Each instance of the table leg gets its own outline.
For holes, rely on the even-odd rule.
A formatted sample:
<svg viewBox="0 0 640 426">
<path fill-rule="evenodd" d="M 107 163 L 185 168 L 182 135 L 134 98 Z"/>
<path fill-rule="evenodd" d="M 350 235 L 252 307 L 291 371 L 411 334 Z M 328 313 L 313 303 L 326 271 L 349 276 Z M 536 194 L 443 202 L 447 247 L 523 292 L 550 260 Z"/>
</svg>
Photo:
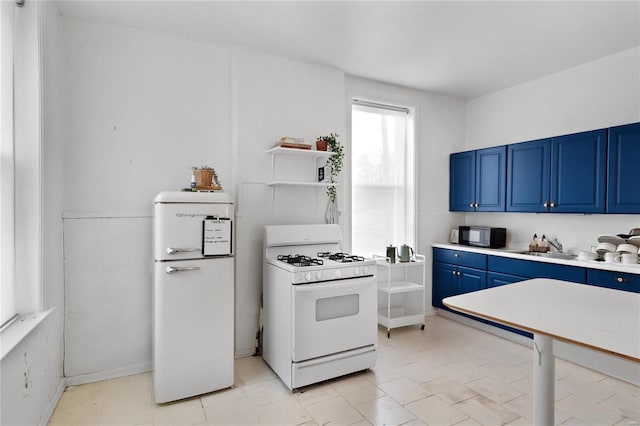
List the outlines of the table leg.
<svg viewBox="0 0 640 426">
<path fill-rule="evenodd" d="M 555 366 L 555 359 L 553 355 L 553 341 L 550 337 L 538 334 L 534 334 L 534 355 L 533 380 L 534 384 L 533 397 L 533 425 L 554 426 L 554 421 L 555 393 L 554 394 Z"/>
</svg>

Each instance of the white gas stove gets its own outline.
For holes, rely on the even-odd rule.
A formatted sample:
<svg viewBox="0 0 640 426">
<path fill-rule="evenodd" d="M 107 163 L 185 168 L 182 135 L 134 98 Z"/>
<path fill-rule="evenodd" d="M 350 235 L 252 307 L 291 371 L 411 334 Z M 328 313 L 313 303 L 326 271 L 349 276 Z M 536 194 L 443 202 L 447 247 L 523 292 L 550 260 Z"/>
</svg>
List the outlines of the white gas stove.
<svg viewBox="0 0 640 426">
<path fill-rule="evenodd" d="M 340 228 L 336 225 L 282 225 L 265 227 L 264 245 L 265 249 L 263 280 L 263 356 L 265 360 L 291 390 L 331 378 L 373 367 L 376 361 L 377 327 L 377 294 L 375 273 L 375 261 L 359 256 L 343 253 Z"/>
</svg>

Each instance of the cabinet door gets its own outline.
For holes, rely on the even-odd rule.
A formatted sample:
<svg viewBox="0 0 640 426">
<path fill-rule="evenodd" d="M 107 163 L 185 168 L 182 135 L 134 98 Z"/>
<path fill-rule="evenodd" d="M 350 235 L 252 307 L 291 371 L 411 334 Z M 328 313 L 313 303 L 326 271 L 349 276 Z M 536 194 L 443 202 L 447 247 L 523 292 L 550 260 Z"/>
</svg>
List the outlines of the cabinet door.
<svg viewBox="0 0 640 426">
<path fill-rule="evenodd" d="M 497 287 L 500 286 L 517 282 L 526 280 L 529 278 L 507 274 L 498 273 L 494 272 L 487 272 L 487 288 Z"/>
<path fill-rule="evenodd" d="M 607 133 L 606 129 L 602 129 L 552 138 L 551 148 L 551 182 L 550 211 L 561 213 L 605 213 L 606 161 Z"/>
<path fill-rule="evenodd" d="M 599 270 L 591 269 L 587 269 L 587 284 L 619 290 L 640 293 L 640 275 L 619 272 Z"/>
<path fill-rule="evenodd" d="M 505 211 L 506 175 L 506 146 L 484 149 L 476 151 L 476 176 L 475 180 L 476 186 L 475 190 L 476 194 L 475 201 L 478 204 L 475 211 Z"/>
<path fill-rule="evenodd" d="M 463 267 L 458 267 L 457 269 L 460 274 L 458 277 L 458 283 L 457 294 L 461 294 L 479 290 L 486 288 L 486 271 Z"/>
<path fill-rule="evenodd" d="M 640 156 L 640 123 L 609 128 L 608 157 L 607 213 L 635 214 L 640 213 L 640 175 L 638 169 L 638 160 Z"/>
<path fill-rule="evenodd" d="M 467 152 L 455 153 L 450 155 L 450 193 L 449 200 L 450 204 L 449 211 L 474 211 L 475 195 L 475 151 L 469 151 Z"/>
<path fill-rule="evenodd" d="M 544 212 L 548 210 L 550 169 L 550 152 L 551 138 L 509 145 L 507 157 L 507 211 L 522 212 Z"/>
<path fill-rule="evenodd" d="M 455 266 L 448 264 L 437 262 L 433 262 L 432 299 L 432 305 L 435 307 L 447 309 L 442 303 L 442 299 L 456 294 L 457 278 Z"/>
</svg>

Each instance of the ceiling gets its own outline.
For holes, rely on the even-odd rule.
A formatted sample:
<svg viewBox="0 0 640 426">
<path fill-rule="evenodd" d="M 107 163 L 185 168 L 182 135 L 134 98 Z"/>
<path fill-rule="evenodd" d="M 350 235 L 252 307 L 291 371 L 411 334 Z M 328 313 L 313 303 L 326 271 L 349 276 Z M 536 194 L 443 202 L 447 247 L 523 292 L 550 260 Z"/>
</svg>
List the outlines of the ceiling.
<svg viewBox="0 0 640 426">
<path fill-rule="evenodd" d="M 640 1 L 329 1 L 81 1 L 58 1 L 62 15 L 133 27 L 143 30 L 208 43 L 247 47 L 305 61 L 340 68 L 348 74 L 469 99 L 519 84 L 640 45 Z"/>
</svg>

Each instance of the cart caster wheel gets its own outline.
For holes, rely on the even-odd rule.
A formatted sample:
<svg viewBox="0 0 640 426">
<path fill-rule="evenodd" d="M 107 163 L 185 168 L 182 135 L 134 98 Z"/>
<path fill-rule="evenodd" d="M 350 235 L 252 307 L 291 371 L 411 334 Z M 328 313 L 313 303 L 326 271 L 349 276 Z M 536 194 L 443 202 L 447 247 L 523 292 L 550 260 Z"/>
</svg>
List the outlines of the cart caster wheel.
<svg viewBox="0 0 640 426">
<path fill-rule="evenodd" d="M 390 338 L 390 331 L 387 332 L 387 337 Z"/>
<path fill-rule="evenodd" d="M 421 330 L 424 330 L 425 329 L 425 325 L 423 323 L 421 326 Z"/>
</svg>

